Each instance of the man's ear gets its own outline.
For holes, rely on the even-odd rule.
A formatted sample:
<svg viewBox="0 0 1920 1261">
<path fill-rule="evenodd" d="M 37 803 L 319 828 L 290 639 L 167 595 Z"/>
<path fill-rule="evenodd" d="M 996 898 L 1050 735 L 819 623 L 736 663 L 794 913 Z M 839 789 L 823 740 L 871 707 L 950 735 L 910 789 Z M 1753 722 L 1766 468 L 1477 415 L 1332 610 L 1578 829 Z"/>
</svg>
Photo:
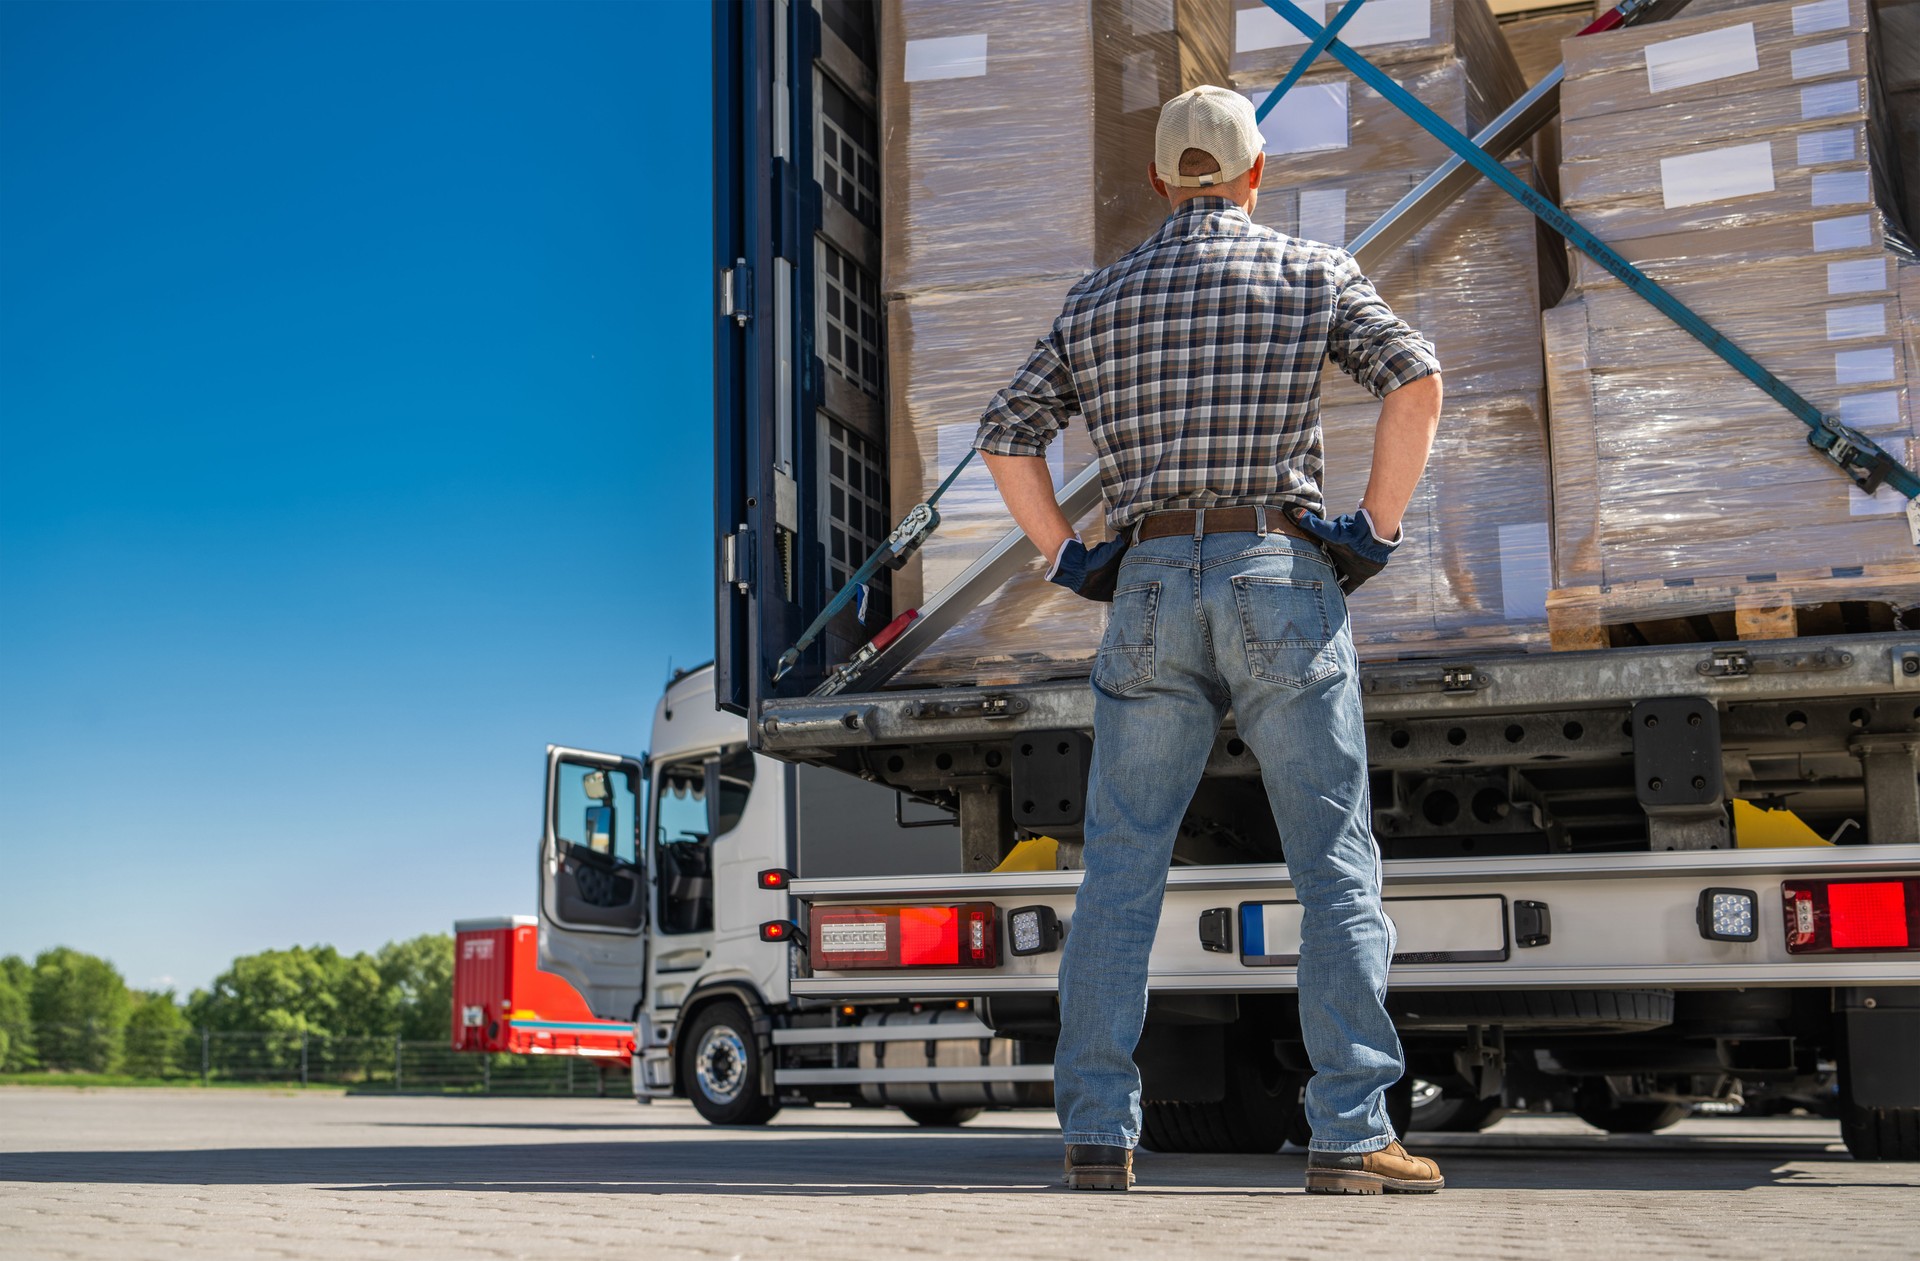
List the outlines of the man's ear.
<svg viewBox="0 0 1920 1261">
<path fill-rule="evenodd" d="M 1257 154 L 1252 165 L 1249 170 L 1249 190 L 1257 190 L 1261 185 L 1264 169 L 1264 152 Z"/>
<path fill-rule="evenodd" d="M 1150 161 L 1148 169 L 1149 181 L 1158 196 L 1164 199 L 1169 196 L 1167 186 L 1158 174 L 1156 163 Z"/>
</svg>

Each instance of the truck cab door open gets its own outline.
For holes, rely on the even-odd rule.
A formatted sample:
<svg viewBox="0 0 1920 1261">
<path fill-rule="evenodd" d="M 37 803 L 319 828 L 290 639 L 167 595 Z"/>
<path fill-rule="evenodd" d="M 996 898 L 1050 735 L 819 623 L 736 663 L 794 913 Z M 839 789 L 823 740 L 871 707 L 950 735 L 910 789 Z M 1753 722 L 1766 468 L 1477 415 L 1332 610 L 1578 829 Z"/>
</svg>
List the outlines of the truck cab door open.
<svg viewBox="0 0 1920 1261">
<path fill-rule="evenodd" d="M 642 997 L 646 951 L 647 884 L 641 860 L 647 771 L 643 760 L 550 745 L 547 756 L 546 803 L 540 858 L 540 967 L 568 979 L 586 998 L 594 1013 L 603 1019 L 630 1020 Z"/>
</svg>

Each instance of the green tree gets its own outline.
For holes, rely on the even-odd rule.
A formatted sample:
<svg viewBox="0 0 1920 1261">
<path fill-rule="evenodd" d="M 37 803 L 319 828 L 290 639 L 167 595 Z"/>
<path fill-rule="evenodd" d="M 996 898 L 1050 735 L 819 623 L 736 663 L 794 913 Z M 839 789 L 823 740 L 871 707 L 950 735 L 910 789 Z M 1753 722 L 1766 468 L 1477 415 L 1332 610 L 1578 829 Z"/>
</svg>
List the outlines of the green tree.
<svg viewBox="0 0 1920 1261">
<path fill-rule="evenodd" d="M 35 1052 L 43 1068 L 58 1070 L 108 1072 L 117 1067 L 123 1050 L 124 1031 L 133 1004 L 123 979 L 113 965 L 97 957 L 63 946 L 41 952 L 35 959 L 28 1002 Z"/>
<path fill-rule="evenodd" d="M 124 1067 L 128 1073 L 148 1077 L 166 1077 L 180 1074 L 187 1068 L 190 1058 L 188 1053 L 192 1030 L 185 1013 L 172 990 L 143 992 L 137 995 L 126 1026 Z"/>
<path fill-rule="evenodd" d="M 15 957 L 0 960 L 0 1071 L 21 1071 L 34 1065 L 28 997 L 14 977 L 31 975 L 24 963 Z M 18 970 L 7 965 L 18 964 Z"/>
<path fill-rule="evenodd" d="M 392 1032 L 392 1007 L 375 961 L 364 953 L 346 957 L 332 946 L 296 947 L 237 957 L 208 990 L 197 991 L 187 1005 L 188 1023 L 221 1032 L 272 1032 L 335 1035 L 386 1034 Z"/>
<path fill-rule="evenodd" d="M 405 941 L 389 942 L 376 955 L 380 975 L 394 1010 L 394 1032 L 408 1040 L 446 1040 L 450 1038 L 454 963 L 454 940 L 449 934 L 424 934 Z"/>
</svg>

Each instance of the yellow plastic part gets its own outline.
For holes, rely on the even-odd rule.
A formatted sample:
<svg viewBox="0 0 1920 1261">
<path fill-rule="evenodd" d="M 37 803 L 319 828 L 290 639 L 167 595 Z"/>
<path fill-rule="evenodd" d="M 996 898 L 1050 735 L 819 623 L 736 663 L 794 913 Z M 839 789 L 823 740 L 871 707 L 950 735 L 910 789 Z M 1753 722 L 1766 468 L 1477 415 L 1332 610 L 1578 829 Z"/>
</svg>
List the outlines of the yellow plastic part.
<svg viewBox="0 0 1920 1261">
<path fill-rule="evenodd" d="M 1736 848 L 1782 848 L 1831 845 L 1788 809 L 1763 810 L 1745 801 L 1735 799 L 1733 804 Z"/>
<path fill-rule="evenodd" d="M 1002 862 L 993 870 L 997 872 L 1032 872 L 1057 870 L 1057 842 L 1054 838 L 1041 836 L 1017 843 Z"/>
</svg>

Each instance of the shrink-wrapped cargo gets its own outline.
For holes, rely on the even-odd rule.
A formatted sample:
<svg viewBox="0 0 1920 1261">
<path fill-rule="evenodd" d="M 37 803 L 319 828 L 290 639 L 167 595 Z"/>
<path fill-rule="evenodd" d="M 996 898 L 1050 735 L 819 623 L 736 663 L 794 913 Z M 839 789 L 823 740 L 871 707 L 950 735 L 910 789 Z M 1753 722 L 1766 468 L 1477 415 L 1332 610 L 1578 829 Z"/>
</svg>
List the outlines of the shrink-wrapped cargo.
<svg viewBox="0 0 1920 1261">
<path fill-rule="evenodd" d="M 935 0 L 884 0 L 881 22 L 883 290 L 889 294 L 1053 276 L 1076 276 L 1110 262 L 1148 236 L 1165 211 L 1146 180 L 1159 106 L 1167 99 L 1224 73 L 1226 9 L 1208 0 L 981 0 L 961 5 Z"/>
<path fill-rule="evenodd" d="M 887 317 L 891 494 L 895 519 L 929 495 L 970 449 L 982 411 L 1050 327 L 1074 281 L 1144 241 L 1162 223 L 1167 207 L 1147 182 L 1160 104 L 1192 86 L 1225 82 L 1231 12 L 1225 0 L 989 0 L 961 5 L 931 0 L 883 0 L 881 78 L 884 195 L 883 278 Z M 902 678 L 921 683 L 1013 681 L 1084 672 L 1102 631 L 1105 609 L 1045 583 L 1038 559 L 916 659 Z M 978 457 L 940 501 L 941 526 L 893 580 L 895 610 L 922 605 L 1014 526 Z M 1093 459 L 1085 427 L 1075 422 L 1048 449 L 1056 485 Z M 1078 524 L 1090 542 L 1106 535 L 1098 509 Z"/>
<path fill-rule="evenodd" d="M 1355 644 L 1362 659 L 1390 659 L 1438 651 L 1466 640 L 1485 650 L 1523 650 L 1546 646 L 1545 599 L 1551 583 L 1549 464 L 1543 402 L 1540 392 L 1508 394 L 1478 391 L 1450 397 L 1426 472 L 1403 519 L 1404 542 L 1387 569 L 1350 597 Z M 1359 503 L 1370 472 L 1378 403 L 1328 404 L 1322 411 L 1328 503 L 1345 512 Z"/>
<path fill-rule="evenodd" d="M 894 365 L 890 403 L 890 470 L 898 514 L 930 494 L 971 448 L 984 404 L 1004 385 L 1051 326 L 1073 281 L 1039 280 L 973 289 L 937 291 L 894 298 L 888 304 L 889 361 Z M 907 677 L 921 681 L 1028 679 L 1067 673 L 1091 659 L 1103 626 L 1103 608 L 1044 582 L 1044 565 L 1037 560 L 915 661 Z M 939 501 L 940 527 L 894 579 L 895 606 L 914 608 L 960 574 L 1013 526 L 981 458 L 977 456 Z M 1093 460 L 1093 450 L 1085 426 L 1069 423 L 1047 450 L 1056 487 Z M 1077 526 L 1090 542 L 1108 535 L 1098 508 Z"/>
<path fill-rule="evenodd" d="M 1381 65 L 1393 79 L 1454 126 L 1472 133 L 1486 124 L 1525 90 L 1520 71 L 1483 0 L 1375 0 L 1358 10 L 1340 38 Z M 1372 173 L 1431 169 L 1450 156 L 1450 150 L 1324 54 L 1260 124 L 1268 155 L 1268 185 L 1276 187 Z M 1294 64 L 1308 41 L 1280 17 L 1264 7 L 1250 8 L 1243 3 L 1236 15 L 1233 83 L 1259 104 Z"/>
<path fill-rule="evenodd" d="M 1435 345 L 1451 398 L 1479 392 L 1507 394 L 1537 392 L 1543 388 L 1538 322 L 1541 301 L 1541 227 L 1533 214 L 1500 189 L 1482 182 L 1466 191 L 1428 226 L 1374 267 L 1369 277 L 1396 313 Z M 1256 206 L 1255 221 L 1286 234 L 1342 246 L 1379 218 L 1420 181 L 1418 172 L 1382 175 L 1365 174 L 1304 186 L 1263 191 Z M 1365 392 L 1339 373 L 1327 375 L 1323 388 L 1329 403 L 1367 403 Z M 1516 160 L 1508 166 L 1528 182 L 1536 183 L 1530 164 Z"/>
<path fill-rule="evenodd" d="M 1338 36 L 1341 42 L 1382 66 L 1456 58 L 1491 69 L 1503 60 L 1511 63 L 1511 55 L 1485 0 L 1368 0 L 1353 14 Z M 1292 67 L 1311 40 L 1261 0 L 1229 0 L 1233 8 L 1233 49 L 1231 71 L 1237 84 L 1275 83 Z M 1325 24 L 1340 10 L 1341 1 L 1306 0 L 1298 6 L 1313 20 Z"/>
</svg>

